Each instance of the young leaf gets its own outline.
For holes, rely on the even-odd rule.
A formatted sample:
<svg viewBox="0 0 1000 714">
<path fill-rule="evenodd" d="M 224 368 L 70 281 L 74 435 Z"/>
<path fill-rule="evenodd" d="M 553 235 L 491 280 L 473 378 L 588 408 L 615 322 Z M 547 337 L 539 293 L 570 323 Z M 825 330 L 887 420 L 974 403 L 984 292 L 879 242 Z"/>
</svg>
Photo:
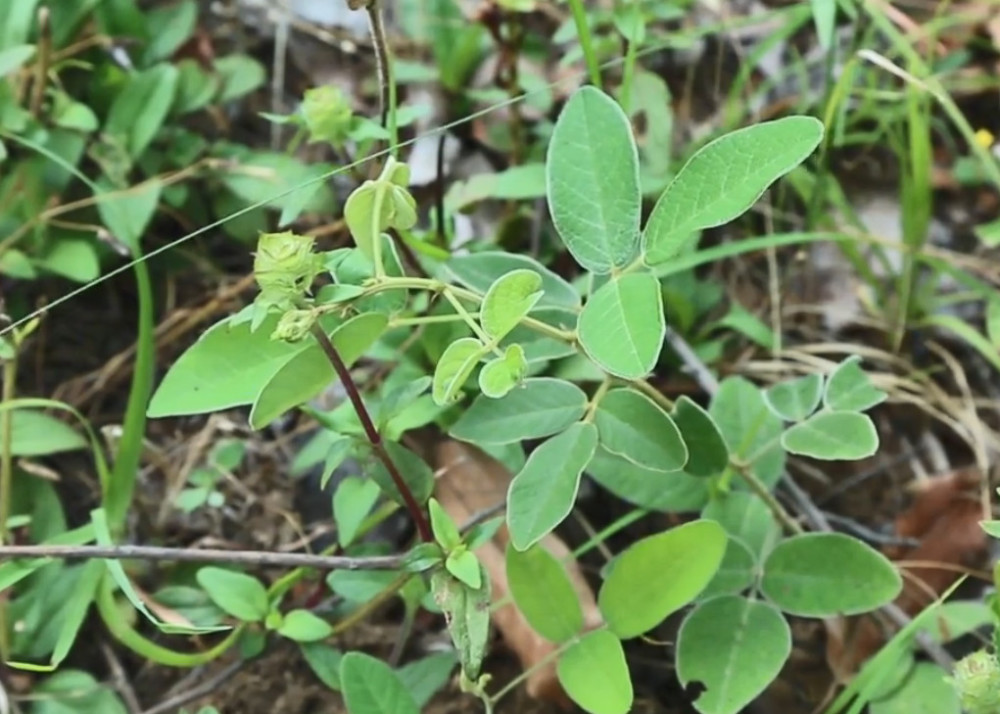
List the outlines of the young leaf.
<svg viewBox="0 0 1000 714">
<path fill-rule="evenodd" d="M 529 269 L 519 269 L 510 272 L 497 279 L 490 287 L 483 300 L 480 319 L 483 331 L 494 340 L 498 341 L 508 334 L 531 310 L 541 297 L 542 280 L 539 274 Z"/>
<path fill-rule="evenodd" d="M 307 341 L 309 345 L 281 367 L 265 385 L 257 396 L 250 414 L 250 424 L 252 428 L 261 429 L 289 410 L 307 402 L 328 387 L 337 375 L 328 357 L 317 341 L 310 336 Z M 354 317 L 337 327 L 329 336 L 345 365 L 349 367 L 367 351 L 383 333 L 388 323 L 387 316 L 377 313 L 366 313 Z"/>
<path fill-rule="evenodd" d="M 600 445 L 611 453 L 619 455 L 644 468 L 667 473 L 681 470 L 687 462 L 688 452 L 679 430 L 668 414 L 646 396 L 633 389 L 613 389 L 602 398 L 595 413 L 594 421 L 598 429 Z"/>
<path fill-rule="evenodd" d="M 270 610 L 267 593 L 262 584 L 255 578 L 245 574 L 212 566 L 207 566 L 198 570 L 196 577 L 197 581 L 216 605 L 231 616 L 246 622 L 258 622 L 263 620 Z"/>
<path fill-rule="evenodd" d="M 821 400 L 823 388 L 823 381 L 821 376 L 817 374 L 812 374 L 800 378 L 781 382 L 765 390 L 764 395 L 765 401 L 775 414 L 786 421 L 797 422 L 804 420 L 815 411 Z"/>
<path fill-rule="evenodd" d="M 117 93 L 108 113 L 103 132 L 110 136 L 116 136 L 124 145 L 132 159 L 137 159 L 145 150 L 163 125 L 172 104 L 179 76 L 177 68 L 171 64 L 163 63 L 131 75 L 123 89 Z"/>
<path fill-rule="evenodd" d="M 831 410 L 842 411 L 864 411 L 873 407 L 885 400 L 887 396 L 885 392 L 873 386 L 868 376 L 861 368 L 861 357 L 853 356 L 843 361 L 828 378 L 823 400 L 826 407 Z"/>
<path fill-rule="evenodd" d="M 478 590 L 482 585 L 482 576 L 479 562 L 473 553 L 463 546 L 459 546 L 449 554 L 445 562 L 445 567 L 451 574 L 465 585 L 473 590 Z"/>
<path fill-rule="evenodd" d="M 506 551 L 506 573 L 511 593 L 518 608 L 535 631 L 552 642 L 562 643 L 579 634 L 583 627 L 583 615 L 578 596 L 571 583 L 562 564 L 539 544 L 521 552 L 509 544 Z"/>
<path fill-rule="evenodd" d="M 335 691 L 341 691 L 340 674 L 340 667 L 343 656 L 341 652 L 325 644 L 313 642 L 315 643 L 303 643 L 300 649 L 307 663 L 314 673 L 326 686 Z"/>
<path fill-rule="evenodd" d="M 517 344 L 512 344 L 507 347 L 502 357 L 491 360 L 480 370 L 479 381 L 480 389 L 485 396 L 492 399 L 497 399 L 503 397 L 516 387 L 523 378 L 527 370 L 527 364 L 523 348 Z"/>
<path fill-rule="evenodd" d="M 378 238 L 382 229 L 388 224 L 391 207 L 387 194 L 388 188 L 373 180 L 368 180 L 350 194 L 344 206 L 344 219 L 359 250 L 370 260 L 374 259 L 374 243 Z M 380 216 L 376 225 L 375 218 L 375 209 L 376 197 L 381 194 Z"/>
<path fill-rule="evenodd" d="M 816 533 L 794 536 L 780 543 L 765 560 L 761 591 L 786 613 L 806 617 L 822 617 L 857 614 L 872 610 L 893 600 L 901 592 L 902 580 L 894 565 L 884 556 L 857 539 L 839 533 Z"/>
<path fill-rule="evenodd" d="M 767 407 L 760 389 L 742 377 L 731 377 L 722 381 L 719 390 L 712 400 L 709 411 L 719 428 L 733 456 L 743 461 L 753 460 L 749 465 L 759 479 L 769 486 L 776 485 L 784 469 L 785 453 L 778 442 L 784 424 Z"/>
<path fill-rule="evenodd" d="M 587 398 L 585 393 L 577 386 L 569 382 L 551 378 L 529 378 L 502 398 L 494 399 L 479 395 L 452 427 L 449 434 L 454 438 L 480 444 L 505 444 L 546 437 L 561 431 L 581 418 L 586 410 Z"/>
<path fill-rule="evenodd" d="M 724 595 L 699 604 L 686 618 L 680 629 L 677 645 L 677 673 L 681 683 L 699 682 L 707 688 L 694 703 L 695 708 L 704 714 L 736 714 L 760 694 L 777 676 L 791 652 L 791 638 L 789 626 L 782 615 L 771 605 L 732 595 Z"/>
<path fill-rule="evenodd" d="M 447 571 L 435 571 L 431 577 L 431 588 L 435 601 L 445 615 L 448 628 L 457 651 L 465 676 L 475 682 L 479 677 L 487 645 L 490 620 L 490 582 L 488 576 L 482 575 L 483 586 L 475 590 L 471 589 L 453 577 Z"/>
<path fill-rule="evenodd" d="M 338 543 L 344 548 L 352 543 L 361 525 L 367 517 L 378 498 L 380 491 L 377 483 L 372 480 L 364 479 L 354 476 L 347 476 L 338 485 L 332 499 L 332 507 L 337 530 Z"/>
<path fill-rule="evenodd" d="M 665 332 L 665 319 L 658 280 L 651 273 L 639 272 L 626 274 L 608 281 L 591 296 L 582 310 L 578 323 L 579 339 L 586 353 L 604 370 L 616 376 L 628 379 L 638 379 L 651 372 L 659 357 Z"/>
<path fill-rule="evenodd" d="M 788 452 L 823 460 L 858 460 L 871 456 L 877 451 L 879 443 L 878 434 L 872 421 L 867 415 L 851 411 L 842 412 L 821 412 L 804 421 L 792 426 L 782 435 L 781 444 Z"/>
<path fill-rule="evenodd" d="M 462 256 L 452 256 L 443 268 L 464 286 L 484 294 L 498 278 L 514 270 L 525 269 L 533 271 L 541 277 L 542 295 L 534 308 L 565 308 L 576 311 L 580 306 L 580 297 L 577 291 L 560 276 L 529 257 L 524 255 L 499 251 L 486 251 Z"/>
<path fill-rule="evenodd" d="M 730 536 L 721 564 L 712 579 L 699 595 L 698 600 L 705 601 L 720 595 L 738 594 L 746 590 L 755 579 L 757 572 L 757 562 L 754 556 L 740 540 Z"/>
<path fill-rule="evenodd" d="M 428 501 L 428 506 L 433 534 L 436 541 L 445 551 L 452 551 L 461 544 L 462 540 L 459 530 L 451 518 L 436 499 L 432 498 Z"/>
<path fill-rule="evenodd" d="M 333 628 L 324 620 L 307 610 L 298 609 L 291 611 L 284 615 L 282 622 L 277 631 L 280 635 L 298 642 L 315 642 L 329 637 L 333 632 Z"/>
<path fill-rule="evenodd" d="M 63 422 L 39 410 L 31 409 L 12 409 L 10 417 L 12 427 L 10 446 L 12 456 L 39 456 L 86 448 L 88 442 L 71 427 Z M 0 454 L 4 450 L 0 445 Z"/>
<path fill-rule="evenodd" d="M 580 265 L 597 274 L 609 273 L 613 267 L 624 267 L 634 259 L 638 248 L 640 213 L 640 200 L 637 150 L 628 119 L 616 102 L 596 88 L 585 86 L 574 93 L 559 115 L 548 149 L 546 165 L 549 210 L 557 231 L 570 252 Z"/>
<path fill-rule="evenodd" d="M 443 353 L 436 367 L 433 378 L 432 393 L 435 403 L 441 406 L 445 406 L 458 399 L 461 389 L 477 364 L 487 351 L 477 339 L 466 337 L 452 342 Z"/>
<path fill-rule="evenodd" d="M 621 642 L 612 633 L 602 629 L 587 633 L 565 651 L 560 657 L 557 664 L 557 675 L 567 694 L 582 708 L 591 714 L 627 714 L 631 709 L 633 701 L 633 691 L 629 672 Z"/>
<path fill-rule="evenodd" d="M 523 469 L 511 482 L 508 495 L 507 521 L 512 543 L 520 550 L 526 550 L 559 525 L 571 511 L 576 498 L 581 473 L 593 456 L 597 445 L 597 428 L 588 423 L 576 423 L 557 436 L 546 441 L 533 451 Z"/>
<path fill-rule="evenodd" d="M 361 652 L 348 652 L 341 659 L 339 678 L 346 706 L 349 714 L 419 714 L 418 706 L 397 676 L 389 666 L 380 660 Z"/>
<path fill-rule="evenodd" d="M 699 405 L 686 396 L 682 396 L 675 402 L 673 419 L 687 448 L 688 460 L 684 467 L 684 472 L 693 476 L 708 477 L 717 475 L 725 469 L 729 461 L 729 450 L 718 426 L 710 414 Z"/>
<path fill-rule="evenodd" d="M 720 136 L 696 152 L 680 171 L 658 200 L 643 231 L 642 240 L 646 263 L 652 265 L 665 262 L 678 255 L 697 231 L 729 222 L 749 209 L 773 182 L 796 167 L 812 153 L 823 137 L 823 124 L 813 117 L 792 116 L 751 126 Z"/>
<path fill-rule="evenodd" d="M 622 639 L 637 637 L 658 625 L 668 616 L 693 600 L 710 581 L 721 563 L 727 544 L 726 532 L 715 521 L 697 520 L 636 542 L 612 561 L 611 570 L 599 593 L 599 607 L 612 632 Z"/>
<path fill-rule="evenodd" d="M 701 513 L 702 517 L 718 522 L 728 534 L 744 543 L 757 558 L 762 557 L 777 543 L 781 536 L 781 529 L 770 509 L 758 496 L 744 491 L 734 491 L 714 497 Z"/>
</svg>

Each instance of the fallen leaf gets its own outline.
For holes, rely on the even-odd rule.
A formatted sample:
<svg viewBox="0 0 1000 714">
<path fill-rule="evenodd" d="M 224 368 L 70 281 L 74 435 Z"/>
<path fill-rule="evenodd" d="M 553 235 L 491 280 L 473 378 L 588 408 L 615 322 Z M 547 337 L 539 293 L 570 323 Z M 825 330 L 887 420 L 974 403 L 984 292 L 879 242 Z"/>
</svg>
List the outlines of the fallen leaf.
<svg viewBox="0 0 1000 714">
<path fill-rule="evenodd" d="M 505 467 L 475 447 L 456 441 L 444 441 L 435 449 L 435 465 L 438 476 L 434 495 L 454 521 L 461 523 L 505 500 L 512 475 Z M 511 601 L 492 613 L 493 623 L 507 645 L 518 657 L 525 671 L 530 669 L 550 655 L 557 647 L 533 630 Z M 505 552 L 509 536 L 505 526 L 500 528 L 493 540 L 485 544 L 475 551 L 491 579 L 494 602 L 510 598 L 510 590 L 506 579 Z M 554 661 L 530 674 L 526 682 L 526 691 L 531 698 L 549 700 L 569 709 L 570 702 L 558 680 Z M 587 630 L 599 626 L 602 621 L 593 592 L 575 561 L 571 560 L 567 568 L 568 575 L 579 597 Z M 539 544 L 560 560 L 568 558 L 572 552 L 562 540 L 550 533 Z"/>
</svg>

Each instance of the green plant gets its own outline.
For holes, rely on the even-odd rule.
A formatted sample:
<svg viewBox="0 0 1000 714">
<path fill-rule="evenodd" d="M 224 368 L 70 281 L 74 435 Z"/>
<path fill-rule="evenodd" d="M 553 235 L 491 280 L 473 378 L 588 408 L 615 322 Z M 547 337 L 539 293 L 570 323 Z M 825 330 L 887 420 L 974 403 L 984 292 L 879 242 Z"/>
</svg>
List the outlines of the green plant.
<svg viewBox="0 0 1000 714">
<path fill-rule="evenodd" d="M 559 238 L 586 273 L 587 299 L 561 278 L 529 258 L 489 251 L 426 266 L 432 277 L 405 276 L 389 231 L 408 232 L 415 221 L 405 166 L 388 158 L 380 177 L 361 186 L 348 200 L 344 214 L 357 247 L 316 254 L 312 240 L 289 232 L 261 236 L 254 270 L 261 290 L 253 305 L 214 326 L 173 365 L 155 394 L 147 413 L 154 418 L 247 406 L 256 428 L 311 400 L 334 379 L 340 379 L 350 399 L 326 415 L 309 409 L 325 425 L 326 473 L 351 454 L 391 500 L 408 511 L 423 542 L 404 558 L 403 568 L 373 579 L 335 571 L 328 580 L 336 592 L 358 592 L 361 604 L 398 592 L 412 605 L 427 604 L 423 588 L 404 592 L 428 572 L 435 603 L 446 615 L 468 688 L 490 707 L 503 692 L 490 696 L 482 669 L 488 626 L 489 583 L 472 552 L 497 524 L 478 526 L 464 536 L 433 499 L 431 468 L 399 439 L 412 426 L 432 422 L 518 466 L 508 496 L 506 521 L 511 538 L 506 564 L 515 602 L 539 633 L 558 644 L 558 673 L 568 693 L 589 712 L 625 712 L 631 707 L 632 689 L 621 642 L 643 634 L 689 604 L 677 650 L 679 677 L 709 687 L 696 706 L 708 714 L 736 712 L 773 680 L 790 651 L 789 629 L 781 612 L 810 618 L 871 610 L 895 598 L 901 579 L 885 558 L 859 541 L 841 534 L 804 533 L 771 493 L 783 473 L 786 452 L 828 460 L 863 459 L 877 449 L 878 437 L 865 411 L 884 399 L 852 358 L 826 376 L 812 375 L 761 390 L 742 378 L 725 379 L 707 410 L 686 397 L 672 403 L 644 380 L 660 360 L 666 322 L 658 271 L 691 252 L 699 231 L 737 218 L 776 180 L 805 159 L 822 138 L 822 126 L 812 118 L 790 117 L 726 134 L 697 151 L 663 192 L 644 227 L 640 227 L 639 161 L 626 116 L 613 99 L 591 87 L 572 96 L 555 126 L 546 162 L 547 199 Z M 639 541 L 616 556 L 599 591 L 603 627 L 583 633 L 582 617 L 561 565 L 538 544 L 569 515 L 584 471 L 611 491 L 646 509 L 702 511 L 700 519 Z M 275 609 L 291 579 L 266 589 L 253 578 L 217 569 L 201 569 L 198 579 L 220 607 L 245 625 L 259 623 L 281 634 L 289 618 Z M 388 667 L 360 654 L 340 658 L 339 680 L 351 711 L 366 711 L 371 691 L 380 691 L 377 711 L 409 710 L 408 698 Z M 338 508 L 344 548 L 357 553 L 358 519 L 368 522 L 375 495 L 356 481 L 336 492 L 343 501 L 363 508 Z M 363 355 L 395 354 L 401 375 L 365 395 L 349 367 Z M 293 633 L 322 639 L 367 611 L 364 604 L 332 628 L 311 618 Z M 581 385 L 548 373 L 581 357 L 593 365 Z M 411 420 L 401 420 L 403 404 L 428 397 Z M 525 440 L 541 440 L 526 459 L 517 453 Z M 766 656 L 747 650 L 747 642 L 766 643 Z M 468 391 L 479 392 L 465 408 Z"/>
</svg>

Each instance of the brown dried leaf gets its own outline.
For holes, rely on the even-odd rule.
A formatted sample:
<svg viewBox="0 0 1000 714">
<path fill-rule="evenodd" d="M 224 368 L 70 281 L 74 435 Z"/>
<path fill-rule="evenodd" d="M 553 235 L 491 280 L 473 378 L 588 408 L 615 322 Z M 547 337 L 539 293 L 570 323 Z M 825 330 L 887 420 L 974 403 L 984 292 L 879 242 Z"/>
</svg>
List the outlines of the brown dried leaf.
<svg viewBox="0 0 1000 714">
<path fill-rule="evenodd" d="M 437 446 L 434 459 L 438 474 L 435 496 L 449 515 L 459 524 L 505 500 L 512 475 L 505 467 L 475 447 L 456 441 L 445 441 Z M 550 655 L 556 647 L 533 630 L 514 604 L 510 603 L 492 613 L 493 623 L 509 648 L 516 653 L 524 669 L 530 669 Z M 475 551 L 492 581 L 494 601 L 508 599 L 510 595 L 506 574 L 504 555 L 509 537 L 505 525 L 498 532 L 494 539 Z M 554 702 L 566 708 L 571 704 L 558 680 L 554 661 L 532 673 L 527 679 L 526 690 L 530 697 Z M 576 563 L 570 562 L 567 572 L 578 594 L 584 614 L 585 628 L 594 628 L 602 621 L 593 593 Z M 566 558 L 572 551 L 557 537 L 549 534 L 540 544 L 558 559 Z"/>
</svg>

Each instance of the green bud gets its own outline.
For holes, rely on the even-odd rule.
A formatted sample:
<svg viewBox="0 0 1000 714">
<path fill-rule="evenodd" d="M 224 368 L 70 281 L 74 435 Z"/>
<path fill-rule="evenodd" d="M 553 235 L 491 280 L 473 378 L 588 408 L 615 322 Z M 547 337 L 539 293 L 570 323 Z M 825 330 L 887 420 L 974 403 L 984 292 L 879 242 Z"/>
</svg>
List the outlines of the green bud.
<svg viewBox="0 0 1000 714">
<path fill-rule="evenodd" d="M 297 342 L 308 336 L 312 327 L 316 321 L 316 314 L 311 310 L 290 310 L 282 315 L 270 339 L 291 342 Z"/>
<path fill-rule="evenodd" d="M 389 156 L 379 178 L 380 181 L 386 181 L 399 187 L 405 188 L 408 186 L 410 178 L 410 169 L 408 165 L 398 161 L 393 157 Z"/>
<path fill-rule="evenodd" d="M 335 146 L 341 146 L 348 137 L 353 116 L 351 107 L 344 93 L 337 87 L 328 85 L 307 90 L 304 95 L 301 112 L 310 134 L 310 142 L 326 141 Z"/>
<path fill-rule="evenodd" d="M 322 268 L 321 257 L 313 253 L 314 237 L 302 236 L 289 232 L 278 233 L 262 234 L 258 242 L 254 265 L 254 273 L 261 292 L 261 299 L 265 302 L 284 307 L 291 307 L 307 293 L 313 281 Z"/>
<path fill-rule="evenodd" d="M 963 710 L 971 714 L 995 714 L 1000 711 L 1000 663 L 994 655 L 983 649 L 968 656 L 956 663 L 952 679 L 958 693 Z"/>
</svg>

